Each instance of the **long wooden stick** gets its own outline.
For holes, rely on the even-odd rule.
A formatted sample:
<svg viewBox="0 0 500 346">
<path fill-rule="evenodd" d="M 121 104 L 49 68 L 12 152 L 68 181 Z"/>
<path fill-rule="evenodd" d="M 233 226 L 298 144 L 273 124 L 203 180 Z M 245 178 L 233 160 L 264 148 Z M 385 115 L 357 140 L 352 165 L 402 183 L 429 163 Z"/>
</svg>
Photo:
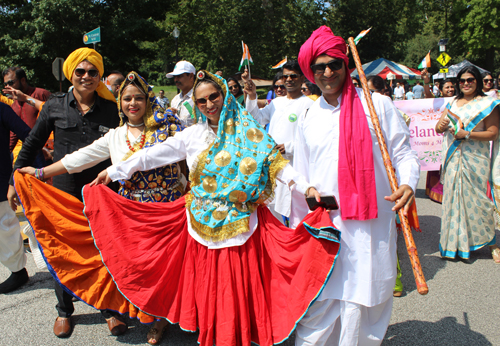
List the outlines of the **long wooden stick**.
<svg viewBox="0 0 500 346">
<path fill-rule="evenodd" d="M 353 38 L 351 36 L 348 40 L 352 55 L 354 59 L 370 113 L 371 118 L 380 147 L 390 185 L 393 193 L 398 190 L 398 183 L 396 177 L 387 148 L 387 147 L 380 125 L 378 117 L 375 111 L 372 99 L 367 85 L 367 81 L 362 66 Z M 414 275 L 418 292 L 423 295 L 428 294 L 428 289 L 420 263 L 415 243 L 411 232 L 411 228 L 407 217 L 403 215 L 403 209 L 401 208 L 398 213 L 402 226 L 402 230 Z"/>
</svg>

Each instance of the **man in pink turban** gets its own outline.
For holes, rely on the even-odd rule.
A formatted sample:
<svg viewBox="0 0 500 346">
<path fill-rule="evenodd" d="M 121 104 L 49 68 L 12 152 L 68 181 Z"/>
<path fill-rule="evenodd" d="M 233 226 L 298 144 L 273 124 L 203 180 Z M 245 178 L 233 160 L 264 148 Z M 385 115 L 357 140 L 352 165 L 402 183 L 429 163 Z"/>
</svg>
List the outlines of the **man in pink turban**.
<svg viewBox="0 0 500 346">
<path fill-rule="evenodd" d="M 355 88 L 349 74 L 345 40 L 334 35 L 329 27 L 323 26 L 314 32 L 301 48 L 298 59 L 304 75 L 321 89 L 323 95 L 299 118 L 294 146 L 294 168 L 310 183 L 298 182 L 295 189 L 309 197 L 336 196 L 340 209 L 331 211 L 330 216 L 334 225 L 341 231 L 341 249 L 331 277 L 324 290 L 297 326 L 296 345 L 379 345 L 382 341 L 389 323 L 392 306 L 392 294 L 396 276 L 396 240 L 395 211 L 403 207 L 405 211 L 409 208 L 419 177 L 418 157 L 409 144 L 409 131 L 390 99 L 379 94 L 372 94 L 373 101 L 401 188 L 392 195 L 377 139 L 374 132 L 365 98 L 361 89 Z M 292 209 L 292 226 L 304 216 L 304 211 Z"/>
</svg>

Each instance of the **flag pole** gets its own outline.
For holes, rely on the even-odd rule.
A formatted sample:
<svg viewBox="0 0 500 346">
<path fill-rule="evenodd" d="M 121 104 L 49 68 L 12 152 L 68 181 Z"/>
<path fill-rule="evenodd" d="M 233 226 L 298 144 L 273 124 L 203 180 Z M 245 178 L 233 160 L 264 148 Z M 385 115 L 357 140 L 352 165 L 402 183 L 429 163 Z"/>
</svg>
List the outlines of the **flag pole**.
<svg viewBox="0 0 500 346">
<path fill-rule="evenodd" d="M 398 189 L 398 183 L 396 177 L 387 148 L 386 144 L 377 115 L 374 108 L 372 99 L 367 85 L 367 81 L 362 66 L 354 40 L 351 36 L 348 41 L 355 63 L 365 96 L 375 132 L 379 144 L 391 189 L 393 193 Z M 428 289 L 420 263 L 415 243 L 411 231 L 408 219 L 403 213 L 402 207 L 398 212 L 402 227 L 402 230 L 414 275 L 418 292 L 423 295 L 428 294 Z"/>
</svg>

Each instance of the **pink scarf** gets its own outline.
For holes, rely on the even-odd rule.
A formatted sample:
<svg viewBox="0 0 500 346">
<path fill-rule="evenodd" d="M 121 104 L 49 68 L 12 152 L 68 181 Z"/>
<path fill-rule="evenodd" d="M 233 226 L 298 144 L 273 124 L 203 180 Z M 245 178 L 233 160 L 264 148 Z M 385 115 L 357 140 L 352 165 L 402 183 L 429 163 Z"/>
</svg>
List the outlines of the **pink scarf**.
<svg viewBox="0 0 500 346">
<path fill-rule="evenodd" d="M 374 166 L 371 135 L 363 106 L 352 82 L 348 68 L 349 59 L 346 55 L 346 42 L 340 37 L 334 36 L 330 28 L 324 25 L 313 32 L 311 36 L 301 47 L 298 59 L 301 69 L 308 80 L 315 83 L 314 75 L 310 67 L 318 56 L 325 54 L 334 58 L 343 59 L 346 76 L 342 91 L 340 119 L 339 159 L 338 168 L 338 186 L 342 220 L 363 220 L 374 219 L 378 217 Z"/>
</svg>

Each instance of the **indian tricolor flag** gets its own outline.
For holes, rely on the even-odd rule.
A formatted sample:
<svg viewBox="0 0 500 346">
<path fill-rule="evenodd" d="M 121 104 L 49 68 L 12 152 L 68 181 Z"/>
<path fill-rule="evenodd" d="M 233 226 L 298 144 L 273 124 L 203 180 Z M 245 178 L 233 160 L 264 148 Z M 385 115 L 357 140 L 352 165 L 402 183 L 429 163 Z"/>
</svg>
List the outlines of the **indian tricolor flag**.
<svg viewBox="0 0 500 346">
<path fill-rule="evenodd" d="M 285 64 L 287 63 L 287 57 L 284 57 L 286 58 L 282 60 L 277 64 L 272 67 L 272 69 L 276 69 L 280 68 Z"/>
<path fill-rule="evenodd" d="M 431 65 L 430 50 L 421 62 L 418 67 L 420 69 L 431 67 Z"/>
<path fill-rule="evenodd" d="M 249 52 L 248 46 L 242 41 L 243 54 L 242 57 L 240 64 L 239 71 L 243 66 L 248 65 L 248 67 L 250 63 L 253 64 L 253 61 Z"/>
<path fill-rule="evenodd" d="M 464 128 L 464 126 L 460 118 L 455 114 L 451 112 L 451 105 L 448 103 L 446 107 L 447 111 L 447 116 L 450 120 L 451 124 L 452 123 L 455 130 L 455 135 L 457 134 L 459 130 Z"/>
<path fill-rule="evenodd" d="M 368 29 L 360 32 L 356 38 L 354 40 L 356 46 L 360 40 L 371 30 L 371 27 Z"/>
</svg>

